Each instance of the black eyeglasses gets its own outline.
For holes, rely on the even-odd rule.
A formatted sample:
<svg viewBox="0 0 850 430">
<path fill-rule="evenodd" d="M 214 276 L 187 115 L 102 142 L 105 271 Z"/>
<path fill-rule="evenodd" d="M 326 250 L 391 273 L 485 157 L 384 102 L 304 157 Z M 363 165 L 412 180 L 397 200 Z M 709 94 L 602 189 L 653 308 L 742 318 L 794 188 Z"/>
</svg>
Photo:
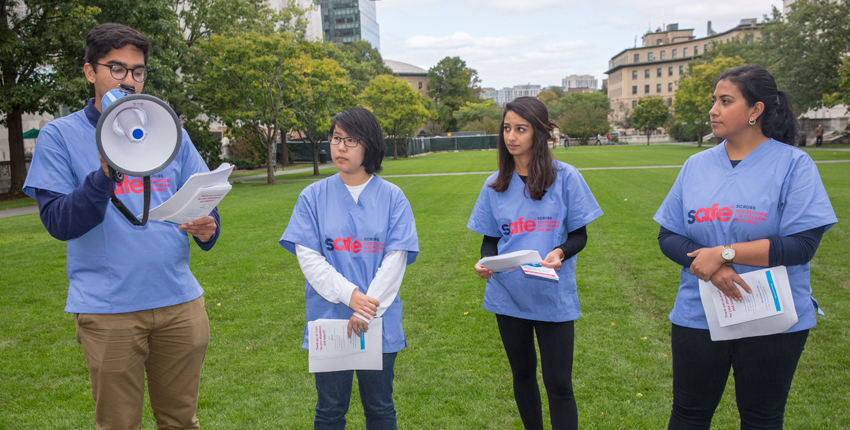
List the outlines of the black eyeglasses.
<svg viewBox="0 0 850 430">
<path fill-rule="evenodd" d="M 132 77 L 134 81 L 141 83 L 145 81 L 148 74 L 149 70 L 142 66 L 131 69 L 129 69 L 122 65 L 118 64 L 114 64 L 92 63 L 92 64 L 105 66 L 110 68 L 110 72 L 112 77 L 117 80 L 124 80 L 128 72 L 132 72 Z"/>
<path fill-rule="evenodd" d="M 330 144 L 336 146 L 340 144 L 340 143 L 344 143 L 345 147 L 352 148 L 356 147 L 360 142 L 357 138 L 342 138 L 344 137 L 330 135 L 328 138 Z"/>
</svg>

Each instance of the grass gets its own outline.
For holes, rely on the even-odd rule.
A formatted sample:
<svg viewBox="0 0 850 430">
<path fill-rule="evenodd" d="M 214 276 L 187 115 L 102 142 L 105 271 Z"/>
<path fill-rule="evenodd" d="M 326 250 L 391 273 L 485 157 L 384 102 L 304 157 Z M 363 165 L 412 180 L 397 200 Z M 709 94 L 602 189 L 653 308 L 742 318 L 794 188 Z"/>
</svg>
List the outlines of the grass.
<svg viewBox="0 0 850 430">
<path fill-rule="evenodd" d="M 220 206 L 224 231 L 214 250 L 205 253 L 193 247 L 192 269 L 204 288 L 212 335 L 203 373 L 198 415 L 205 429 L 311 428 L 315 391 L 305 352 L 299 349 L 304 325 L 304 282 L 295 258 L 278 244 L 300 190 L 311 181 L 280 175 L 276 186 L 237 184 Z M 590 224 L 588 247 L 580 254 L 577 273 L 583 317 L 577 321 L 574 381 L 582 429 L 665 429 L 671 402 L 670 322 L 666 319 L 676 296 L 678 268 L 659 253 L 656 241 L 657 226 L 651 218 L 678 174 L 676 167 L 624 170 L 583 170 L 584 175 L 606 215 Z M 395 396 L 400 429 L 521 429 L 512 394 L 510 373 L 493 315 L 482 309 L 483 283 L 470 268 L 477 259 L 480 236 L 464 228 L 486 174 L 474 175 L 388 178 L 406 192 L 416 217 L 422 254 L 408 270 L 402 288 L 409 347 L 400 352 L 396 366 Z M 36 214 L 0 219 L 0 252 L 3 256 L 0 307 L 0 428 L 91 429 L 94 411 L 84 359 L 74 339 L 73 317 L 62 312 L 67 288 L 64 266 L 65 245 L 47 236 Z M 786 428 L 849 429 L 850 341 L 850 266 L 847 262 L 850 191 L 844 162 L 818 165 L 840 223 L 826 233 L 811 268 L 815 294 L 827 315 L 811 333 L 794 381 L 786 413 Z M 580 167 L 680 165 L 697 147 L 627 147 L 558 149 L 557 157 Z M 385 174 L 495 171 L 495 151 L 435 154 L 385 163 Z M 732 378 L 714 420 L 716 429 L 738 429 Z M 365 428 L 356 388 L 349 415 L 349 429 Z M 820 151 L 818 157 L 849 159 L 850 153 Z M 152 414 L 146 406 L 143 429 L 154 429 Z"/>
</svg>

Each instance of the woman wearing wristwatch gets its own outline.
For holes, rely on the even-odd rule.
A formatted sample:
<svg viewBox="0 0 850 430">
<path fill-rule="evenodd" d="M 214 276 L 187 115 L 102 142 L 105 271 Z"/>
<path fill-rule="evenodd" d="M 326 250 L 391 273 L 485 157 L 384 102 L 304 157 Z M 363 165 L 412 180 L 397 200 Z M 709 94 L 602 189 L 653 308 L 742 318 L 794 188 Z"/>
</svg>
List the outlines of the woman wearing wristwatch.
<svg viewBox="0 0 850 430">
<path fill-rule="evenodd" d="M 716 79 L 710 114 L 713 133 L 726 139 L 723 143 L 689 158 L 654 218 L 660 225 L 659 244 L 666 257 L 683 266 L 677 298 L 672 312 L 673 404 L 669 429 L 708 429 L 727 382 L 730 368 L 734 368 L 736 400 L 743 428 L 782 428 L 785 406 L 795 370 L 804 347 L 809 329 L 815 326 L 817 306 L 811 296 L 809 265 L 824 232 L 837 222 L 817 169 L 809 155 L 793 146 L 798 133 L 798 126 L 788 96 L 777 88 L 772 76 L 760 66 L 749 65 L 725 71 Z M 734 284 L 739 284 L 749 294 L 751 290 L 738 274 L 781 265 L 786 266 L 799 322 L 784 333 L 715 342 L 711 340 L 699 292 L 699 280 L 710 281 L 728 296 L 740 301 L 743 297 Z"/>
<path fill-rule="evenodd" d="M 544 259 L 541 265 L 552 268 L 559 274 L 559 281 L 526 276 L 521 269 L 495 273 L 479 264 L 475 265 L 476 273 L 487 281 L 484 297 L 484 308 L 495 314 L 503 344 L 512 370 L 514 395 L 525 429 L 543 429 L 541 400 L 536 375 L 537 360 L 534 341 L 536 331 L 541 357 L 542 373 L 549 400 L 552 429 L 574 429 L 578 427 L 577 410 L 571 380 L 574 337 L 574 322 L 580 315 L 575 276 L 576 254 L 584 248 L 587 238 L 586 225 L 603 214 L 580 173 L 570 165 L 554 160 L 547 143 L 548 137 L 557 124 L 550 120 L 545 105 L 534 97 L 521 97 L 506 105 L 498 142 L 499 171 L 486 180 L 466 227 L 484 235 L 481 251 L 483 257 L 523 250 L 537 250 Z"/>
</svg>

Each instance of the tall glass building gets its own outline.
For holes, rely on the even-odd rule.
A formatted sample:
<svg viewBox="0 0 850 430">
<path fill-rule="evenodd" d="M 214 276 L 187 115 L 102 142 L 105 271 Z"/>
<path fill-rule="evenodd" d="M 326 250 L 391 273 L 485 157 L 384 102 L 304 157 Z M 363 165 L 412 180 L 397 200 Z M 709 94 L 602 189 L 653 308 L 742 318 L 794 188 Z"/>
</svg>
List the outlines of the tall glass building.
<svg viewBox="0 0 850 430">
<path fill-rule="evenodd" d="M 380 43 L 379 28 L 374 0 L 319 0 L 324 40 L 337 43 L 350 44 L 357 40 L 368 41 L 374 48 L 380 52 Z"/>
</svg>

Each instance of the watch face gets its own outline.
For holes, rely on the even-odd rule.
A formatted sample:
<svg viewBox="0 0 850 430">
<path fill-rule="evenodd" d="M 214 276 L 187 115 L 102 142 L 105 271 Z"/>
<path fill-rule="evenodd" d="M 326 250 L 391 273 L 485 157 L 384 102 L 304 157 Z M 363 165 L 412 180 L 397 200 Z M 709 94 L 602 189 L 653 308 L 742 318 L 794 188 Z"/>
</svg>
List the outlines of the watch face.
<svg viewBox="0 0 850 430">
<path fill-rule="evenodd" d="M 735 252 L 734 248 L 728 247 L 724 247 L 721 253 L 722 258 L 728 261 L 731 261 L 735 256 Z"/>
</svg>

